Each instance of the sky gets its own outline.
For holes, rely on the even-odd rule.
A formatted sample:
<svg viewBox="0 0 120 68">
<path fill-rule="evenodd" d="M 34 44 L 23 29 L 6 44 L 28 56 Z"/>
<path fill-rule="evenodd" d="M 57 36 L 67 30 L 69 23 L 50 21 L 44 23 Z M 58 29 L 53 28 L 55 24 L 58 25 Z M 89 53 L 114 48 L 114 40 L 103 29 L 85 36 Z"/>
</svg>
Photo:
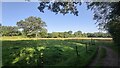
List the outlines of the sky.
<svg viewBox="0 0 120 68">
<path fill-rule="evenodd" d="M 98 28 L 95 26 L 98 26 L 94 23 L 97 21 L 93 20 L 93 12 L 91 10 L 87 10 L 87 8 L 85 4 L 82 5 L 78 7 L 79 12 L 79 16 L 77 16 L 70 14 L 65 15 L 59 14 L 56 15 L 56 14 L 48 10 L 45 10 L 45 13 L 41 13 L 37 8 L 39 5 L 39 3 L 37 2 L 2 2 L 2 25 L 7 26 L 16 26 L 16 23 L 21 20 L 25 20 L 24 19 L 29 17 L 30 16 L 40 17 L 44 22 L 46 22 L 48 32 L 59 32 L 70 31 L 70 30 L 74 32 L 79 30 L 83 32 L 83 33 L 92 32 L 98 32 Z"/>
</svg>

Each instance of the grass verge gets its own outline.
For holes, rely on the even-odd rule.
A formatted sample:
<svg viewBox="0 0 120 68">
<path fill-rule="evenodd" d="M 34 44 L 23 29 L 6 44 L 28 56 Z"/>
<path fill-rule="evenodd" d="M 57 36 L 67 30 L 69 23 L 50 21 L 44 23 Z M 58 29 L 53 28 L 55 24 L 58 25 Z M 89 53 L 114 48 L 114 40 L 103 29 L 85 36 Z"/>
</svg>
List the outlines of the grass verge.
<svg viewBox="0 0 120 68">
<path fill-rule="evenodd" d="M 106 54 L 106 49 L 105 48 L 101 48 L 99 52 L 99 60 L 97 61 L 99 61 L 96 66 L 98 66 L 95 68 L 100 68 L 100 67 L 102 63 L 102 59 L 105 58 Z"/>
</svg>

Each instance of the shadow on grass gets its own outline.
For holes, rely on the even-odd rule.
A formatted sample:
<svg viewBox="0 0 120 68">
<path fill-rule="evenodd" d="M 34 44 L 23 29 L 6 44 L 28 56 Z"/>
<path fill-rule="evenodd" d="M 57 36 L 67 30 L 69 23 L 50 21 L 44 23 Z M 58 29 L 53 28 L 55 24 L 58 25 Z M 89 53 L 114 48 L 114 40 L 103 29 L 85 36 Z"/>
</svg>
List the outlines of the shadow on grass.
<svg viewBox="0 0 120 68">
<path fill-rule="evenodd" d="M 3 68 L 10 67 L 25 68 L 29 68 L 27 67 L 31 68 L 36 67 L 34 68 L 41 67 L 46 67 L 46 68 L 50 66 L 51 67 L 56 67 L 63 66 L 64 67 L 69 66 L 67 67 L 71 66 L 73 67 L 76 66 L 84 66 L 89 63 L 89 62 L 95 53 L 96 51 L 96 46 L 88 46 L 88 52 L 86 52 L 85 45 L 86 44 L 77 44 L 80 42 L 76 41 L 78 42 L 72 41 L 74 42 L 67 40 L 68 41 L 58 40 L 36 40 L 38 41 L 32 40 L 23 40 L 25 41 L 21 40 L 23 41 L 3 41 L 2 57 L 3 61 L 2 60 L 3 64 L 2 63 L 3 67 Z M 79 56 L 76 55 L 76 50 L 75 46 L 79 47 L 78 48 L 78 50 Z"/>
</svg>

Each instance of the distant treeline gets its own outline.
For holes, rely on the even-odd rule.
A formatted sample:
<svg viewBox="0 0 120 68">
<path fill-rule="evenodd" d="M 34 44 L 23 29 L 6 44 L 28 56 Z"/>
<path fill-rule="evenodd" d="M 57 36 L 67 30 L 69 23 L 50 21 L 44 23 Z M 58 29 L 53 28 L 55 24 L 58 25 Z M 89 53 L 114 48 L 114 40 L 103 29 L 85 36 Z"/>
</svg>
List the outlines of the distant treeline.
<svg viewBox="0 0 120 68">
<path fill-rule="evenodd" d="M 55 32 L 49 33 L 48 34 L 47 29 L 42 29 L 38 34 L 38 36 L 36 37 L 42 38 L 66 38 L 79 37 L 103 37 L 107 38 L 112 36 L 108 33 L 97 32 L 95 33 L 82 33 L 82 31 L 78 31 L 74 32 L 73 31 L 69 31 L 65 32 L 67 31 L 63 32 Z M 0 26 L 0 31 L 1 29 L 0 34 L 3 36 L 19 36 L 30 37 L 33 38 L 37 36 L 35 35 L 37 34 L 33 33 L 25 34 L 24 31 L 20 30 L 17 26 Z"/>
</svg>

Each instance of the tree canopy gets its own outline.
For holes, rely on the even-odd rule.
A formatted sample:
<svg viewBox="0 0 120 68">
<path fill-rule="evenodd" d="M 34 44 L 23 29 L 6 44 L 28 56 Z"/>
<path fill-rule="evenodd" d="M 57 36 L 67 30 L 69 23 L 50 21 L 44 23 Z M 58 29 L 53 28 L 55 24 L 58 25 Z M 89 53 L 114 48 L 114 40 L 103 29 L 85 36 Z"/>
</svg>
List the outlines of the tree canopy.
<svg viewBox="0 0 120 68">
<path fill-rule="evenodd" d="M 97 21 L 97 22 L 100 27 L 105 29 L 108 30 L 108 31 L 111 35 L 112 36 L 114 41 L 116 45 L 120 45 L 120 11 L 119 13 L 120 9 L 120 1 L 118 2 L 97 2 L 89 3 L 88 5 L 88 9 L 94 10 L 94 18 L 93 19 Z"/>
<path fill-rule="evenodd" d="M 39 12 L 44 12 L 45 7 L 46 8 L 51 11 L 57 14 L 60 13 L 62 13 L 64 15 L 68 13 L 73 14 L 77 16 L 78 16 L 77 4 L 81 5 L 81 2 L 40 2 L 40 6 L 37 8 L 41 11 Z"/>
<path fill-rule="evenodd" d="M 103 29 L 108 30 L 108 32 L 112 35 L 114 42 L 118 45 L 120 45 L 120 40 L 119 42 L 120 38 L 120 30 L 119 32 L 120 28 L 119 29 L 120 25 L 120 11 L 119 13 L 120 9 L 120 1 L 118 2 L 86 2 L 87 6 L 87 8 L 92 10 L 93 12 L 94 10 L 94 18 L 92 19 L 96 20 L 97 25 L 101 28 L 99 29 Z M 46 8 L 51 11 L 57 13 L 55 14 L 62 13 L 64 15 L 70 13 L 76 15 L 74 16 L 78 16 L 78 12 L 79 12 L 77 8 L 75 8 L 79 5 L 77 4 L 81 5 L 83 3 L 79 2 L 40 2 L 40 4 L 38 8 L 40 11 L 40 12 L 44 12 L 45 7 Z"/>
<path fill-rule="evenodd" d="M 1 29 L 0 34 L 3 36 L 17 36 L 22 34 L 18 31 L 18 27 L 14 26 L 0 26 L 0 31 Z"/>
<path fill-rule="evenodd" d="M 74 32 L 70 30 L 70 31 L 59 32 L 55 32 L 49 33 L 48 34 L 47 29 L 42 29 L 40 30 L 42 31 L 38 32 L 38 36 L 36 37 L 41 38 L 73 38 L 77 37 L 75 38 L 86 37 L 98 37 L 111 38 L 111 35 L 108 33 L 97 32 L 95 33 L 81 33 L 83 32 L 79 30 L 79 31 Z M 1 29 L 0 34 L 3 36 L 22 36 L 23 32 L 24 31 L 18 30 L 20 29 L 16 26 L 0 26 Z M 25 35 L 25 37 L 29 37 L 30 39 L 30 37 L 34 38 L 36 36 L 34 35 L 27 35 L 29 36 Z"/>
<path fill-rule="evenodd" d="M 21 21 L 17 22 L 17 26 L 20 28 L 22 28 L 25 35 L 28 36 L 35 35 L 37 37 L 39 32 L 41 32 L 41 30 L 45 29 L 46 25 L 46 23 L 45 22 L 40 19 L 42 18 L 36 17 L 31 16 L 27 18 L 24 20 L 19 20 Z"/>
</svg>

